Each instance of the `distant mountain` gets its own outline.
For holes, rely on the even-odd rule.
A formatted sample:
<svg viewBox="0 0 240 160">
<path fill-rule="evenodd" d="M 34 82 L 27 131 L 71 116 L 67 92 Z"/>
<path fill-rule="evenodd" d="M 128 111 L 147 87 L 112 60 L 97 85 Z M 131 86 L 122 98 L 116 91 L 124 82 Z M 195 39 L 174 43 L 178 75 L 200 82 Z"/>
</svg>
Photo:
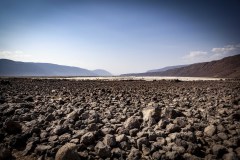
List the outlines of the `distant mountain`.
<svg viewBox="0 0 240 160">
<path fill-rule="evenodd" d="M 175 66 L 168 66 L 163 68 L 150 70 L 146 72 L 161 72 L 166 71 L 172 69 L 179 68 L 187 66 L 188 65 L 179 65 Z"/>
<path fill-rule="evenodd" d="M 209 62 L 197 63 L 186 66 L 180 68 L 170 69 L 165 71 L 159 72 L 149 72 L 143 73 L 129 74 L 121 75 L 123 76 L 162 76 L 191 77 L 209 77 L 228 78 L 240 78 L 240 54 L 237 55 L 223 58 L 224 59 Z"/>
<path fill-rule="evenodd" d="M 101 69 L 98 69 L 91 71 L 97 75 L 104 76 L 113 76 L 111 73 L 105 70 Z"/>
<path fill-rule="evenodd" d="M 19 62 L 6 59 L 0 59 L 0 76 L 103 76 L 99 73 L 97 74 L 94 72 L 86 69 L 75 67 L 73 67 L 61 65 L 46 63 L 39 63 L 23 62 Z"/>
</svg>

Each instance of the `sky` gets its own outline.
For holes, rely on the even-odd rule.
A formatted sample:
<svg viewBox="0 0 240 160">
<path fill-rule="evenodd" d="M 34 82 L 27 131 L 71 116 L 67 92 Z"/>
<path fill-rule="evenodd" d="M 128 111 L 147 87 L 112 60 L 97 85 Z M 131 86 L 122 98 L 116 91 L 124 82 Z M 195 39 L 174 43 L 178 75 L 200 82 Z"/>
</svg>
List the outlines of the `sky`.
<svg viewBox="0 0 240 160">
<path fill-rule="evenodd" d="M 91 70 L 98 69 L 104 69 L 116 75 L 126 73 L 144 72 L 148 70 L 160 68 L 167 66 L 195 63 L 220 59 L 224 57 L 240 53 L 240 0 L 169 0 L 169 1 L 157 0 L 66 0 L 0 0 L 0 58 L 12 59 L 12 60 L 28 62 L 44 62 L 64 65 L 75 66 Z"/>
</svg>

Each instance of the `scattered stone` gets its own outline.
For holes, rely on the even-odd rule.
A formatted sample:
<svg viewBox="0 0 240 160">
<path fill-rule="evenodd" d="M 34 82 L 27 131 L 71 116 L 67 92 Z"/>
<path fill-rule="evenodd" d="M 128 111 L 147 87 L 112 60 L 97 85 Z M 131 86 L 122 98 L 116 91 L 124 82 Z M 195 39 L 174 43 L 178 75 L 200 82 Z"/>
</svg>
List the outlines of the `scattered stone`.
<svg viewBox="0 0 240 160">
<path fill-rule="evenodd" d="M 174 124 L 168 124 L 166 127 L 166 131 L 170 133 L 179 132 L 181 131 L 181 129 L 178 125 Z"/>
<path fill-rule="evenodd" d="M 10 134 L 15 134 L 23 132 L 22 131 L 22 127 L 18 122 L 10 120 L 7 120 L 4 124 L 4 128 L 7 133 Z"/>
<path fill-rule="evenodd" d="M 49 145 L 37 145 L 37 147 L 35 149 L 36 152 L 39 153 L 45 153 L 46 151 L 51 149 L 52 147 Z"/>
<path fill-rule="evenodd" d="M 211 125 L 207 126 L 204 130 L 204 134 L 210 137 L 214 135 L 216 132 L 216 127 L 214 125 Z"/>
<path fill-rule="evenodd" d="M 125 121 L 124 126 L 126 126 L 124 127 L 128 129 L 139 128 L 141 124 L 139 117 L 133 116 L 129 118 Z"/>
<path fill-rule="evenodd" d="M 115 136 L 108 134 L 106 135 L 105 136 L 103 140 L 103 143 L 108 146 L 113 147 L 116 145 L 116 141 Z"/>
<path fill-rule="evenodd" d="M 212 147 L 212 151 L 215 156 L 217 156 L 217 158 L 221 158 L 224 154 L 225 152 L 226 154 L 226 148 L 222 145 L 215 145 Z"/>
<path fill-rule="evenodd" d="M 141 159 L 141 154 L 139 150 L 135 148 L 132 148 L 128 156 L 128 159 L 134 160 L 138 160 Z"/>
<path fill-rule="evenodd" d="M 8 148 L 1 146 L 0 149 L 0 160 L 9 160 L 13 159 L 13 157 L 11 152 Z"/>
<path fill-rule="evenodd" d="M 94 134 L 91 132 L 89 132 L 85 134 L 81 137 L 80 143 L 87 144 L 91 144 L 94 140 Z"/>
<path fill-rule="evenodd" d="M 147 138 L 145 137 L 141 137 L 143 138 L 139 138 L 137 141 L 137 146 L 140 151 L 142 148 L 142 146 L 143 144 L 147 146 L 149 145 L 149 142 Z"/>
<path fill-rule="evenodd" d="M 55 160 L 79 160 L 81 159 L 79 155 L 76 150 L 76 145 L 72 143 L 67 143 L 61 147 L 57 152 L 55 158 Z"/>
<path fill-rule="evenodd" d="M 97 143 L 95 147 L 95 150 L 98 155 L 103 158 L 106 158 L 111 157 L 111 151 L 110 147 L 106 145 L 102 142 L 101 141 Z"/>
<path fill-rule="evenodd" d="M 143 117 L 143 121 L 146 122 L 150 120 L 152 117 L 156 122 L 159 121 L 161 115 L 161 111 L 160 107 L 156 106 L 158 107 L 148 107 L 143 109 L 142 111 Z"/>
<path fill-rule="evenodd" d="M 116 138 L 116 142 L 118 142 L 118 143 L 123 141 L 127 141 L 128 138 L 127 137 L 125 134 L 120 134 L 122 135 L 118 135 Z"/>
</svg>

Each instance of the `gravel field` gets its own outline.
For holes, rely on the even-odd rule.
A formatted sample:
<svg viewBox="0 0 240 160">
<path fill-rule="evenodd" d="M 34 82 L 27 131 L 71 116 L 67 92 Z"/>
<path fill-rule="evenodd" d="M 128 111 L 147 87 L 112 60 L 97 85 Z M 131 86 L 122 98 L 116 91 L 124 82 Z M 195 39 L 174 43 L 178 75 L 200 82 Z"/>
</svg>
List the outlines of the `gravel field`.
<svg viewBox="0 0 240 160">
<path fill-rule="evenodd" d="M 0 160 L 20 159 L 25 160 L 35 159 L 42 160 L 53 160 L 108 159 L 127 159 L 131 160 L 146 159 L 190 159 L 217 159 L 236 160 L 240 158 L 240 80 L 200 81 L 163 80 L 155 81 L 133 80 L 116 80 L 107 81 L 101 80 L 34 79 L 20 78 L 5 78 L 0 80 Z"/>
</svg>

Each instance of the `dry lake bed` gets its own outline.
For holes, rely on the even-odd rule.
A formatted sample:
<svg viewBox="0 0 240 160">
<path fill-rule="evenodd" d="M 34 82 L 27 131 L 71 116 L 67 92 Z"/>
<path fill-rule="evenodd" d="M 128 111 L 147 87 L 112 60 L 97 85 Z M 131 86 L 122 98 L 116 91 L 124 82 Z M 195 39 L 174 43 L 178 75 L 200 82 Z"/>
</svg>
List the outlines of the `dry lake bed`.
<svg viewBox="0 0 240 160">
<path fill-rule="evenodd" d="M 206 78 L 189 79 L 173 78 L 179 80 L 162 80 L 156 77 L 146 77 L 96 78 L 87 77 L 83 78 L 66 78 L 43 79 L 35 78 L 0 78 L 0 160 L 16 159 L 27 160 L 33 159 L 48 160 L 109 159 L 200 159 L 220 159 L 233 160 L 240 159 L 240 80 L 225 80 Z"/>
</svg>

